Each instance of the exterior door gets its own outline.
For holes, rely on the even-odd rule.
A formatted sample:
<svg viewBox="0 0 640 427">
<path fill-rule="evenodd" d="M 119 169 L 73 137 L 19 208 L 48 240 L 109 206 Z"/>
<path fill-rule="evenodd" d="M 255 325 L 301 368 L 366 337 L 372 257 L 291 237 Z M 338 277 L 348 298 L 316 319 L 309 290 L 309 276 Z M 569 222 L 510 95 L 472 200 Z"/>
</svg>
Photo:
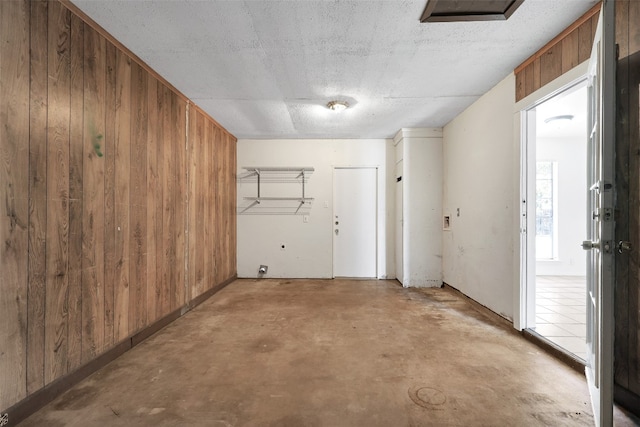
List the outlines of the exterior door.
<svg viewBox="0 0 640 427">
<path fill-rule="evenodd" d="M 588 183 L 588 199 L 587 240 L 583 242 L 583 248 L 588 251 L 587 260 L 587 343 L 586 377 L 589 385 L 596 426 L 611 426 L 613 414 L 613 336 L 614 218 L 613 212 L 614 202 L 614 143 L 615 109 L 614 96 L 615 84 L 612 71 L 614 58 L 612 54 L 613 44 L 613 1 L 604 1 L 595 38 L 589 69 L 589 132 L 587 169 Z"/>
<path fill-rule="evenodd" d="M 334 168 L 334 177 L 333 260 L 333 277 L 377 278 L 376 258 L 377 254 L 377 168 Z"/>
</svg>

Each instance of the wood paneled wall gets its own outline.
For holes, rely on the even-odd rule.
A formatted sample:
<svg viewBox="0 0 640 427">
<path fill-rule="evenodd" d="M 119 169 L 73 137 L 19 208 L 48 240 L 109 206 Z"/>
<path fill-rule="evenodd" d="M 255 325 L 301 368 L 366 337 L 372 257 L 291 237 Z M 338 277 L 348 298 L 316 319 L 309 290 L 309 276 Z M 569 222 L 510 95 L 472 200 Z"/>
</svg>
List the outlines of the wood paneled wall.
<svg viewBox="0 0 640 427">
<path fill-rule="evenodd" d="M 600 2 L 568 28 L 514 70 L 516 78 L 516 102 L 519 101 L 586 60 L 589 59 L 597 25 Z"/>
<path fill-rule="evenodd" d="M 640 7 L 640 1 L 616 0 L 616 41 L 619 51 L 616 75 L 616 210 L 616 241 L 631 241 L 634 250 L 617 255 L 616 260 L 615 317 L 615 396 L 618 401 L 640 416 L 640 204 Z"/>
<path fill-rule="evenodd" d="M 0 0 L 0 6 L 0 312 L 0 412 L 82 366 L 154 322 L 186 306 L 199 295 L 236 275 L 235 194 L 236 139 L 128 52 L 58 1 Z"/>
</svg>

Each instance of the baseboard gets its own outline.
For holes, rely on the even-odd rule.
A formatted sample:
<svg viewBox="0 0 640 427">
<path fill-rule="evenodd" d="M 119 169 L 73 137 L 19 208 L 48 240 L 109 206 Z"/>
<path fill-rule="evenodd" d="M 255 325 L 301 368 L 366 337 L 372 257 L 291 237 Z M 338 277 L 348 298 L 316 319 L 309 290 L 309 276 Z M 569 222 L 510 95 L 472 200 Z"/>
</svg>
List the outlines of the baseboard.
<svg viewBox="0 0 640 427">
<path fill-rule="evenodd" d="M 483 314 L 500 325 L 507 328 L 511 333 L 517 333 L 517 330 L 513 329 L 513 321 L 497 313 L 473 299 L 468 296 L 459 290 L 453 287 L 445 282 L 443 282 L 442 287 L 453 292 L 460 297 L 472 305 L 475 309 Z"/>
<path fill-rule="evenodd" d="M 192 300 L 184 306 L 163 317 L 140 331 L 132 335 L 104 353 L 72 372 L 54 381 L 43 388 L 33 393 L 4 412 L 8 418 L 8 423 L 3 425 L 8 427 L 16 425 L 52 401 L 57 397 L 81 381 L 120 356 L 193 309 L 221 290 L 236 279 L 236 275 L 210 289 Z"/>
<path fill-rule="evenodd" d="M 522 332 L 522 336 L 529 341 L 536 345 L 544 351 L 557 359 L 579 373 L 584 374 L 585 370 L 585 362 L 575 356 L 569 354 L 559 346 L 541 336 L 533 331 L 525 328 Z"/>
</svg>

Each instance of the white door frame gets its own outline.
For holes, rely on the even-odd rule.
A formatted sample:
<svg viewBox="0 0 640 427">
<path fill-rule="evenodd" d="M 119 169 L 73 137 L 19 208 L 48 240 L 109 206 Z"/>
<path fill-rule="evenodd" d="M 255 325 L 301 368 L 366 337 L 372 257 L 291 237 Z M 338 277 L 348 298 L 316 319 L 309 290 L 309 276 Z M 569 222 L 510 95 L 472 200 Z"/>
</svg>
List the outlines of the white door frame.
<svg viewBox="0 0 640 427">
<path fill-rule="evenodd" d="M 335 229 L 334 224 L 336 212 L 335 211 L 335 169 L 371 169 L 375 170 L 375 191 L 376 195 L 375 218 L 374 217 L 375 225 L 375 278 L 379 278 L 379 264 L 378 260 L 379 254 L 379 234 L 378 230 L 379 224 L 378 212 L 379 206 L 379 167 L 375 166 L 359 165 L 361 166 L 338 166 L 334 165 L 332 168 L 332 198 L 333 196 L 332 204 L 333 208 L 330 225 L 331 225 L 332 244 L 331 249 L 332 247 L 332 277 L 335 278 L 334 259 L 335 238 L 334 229 Z"/>
<path fill-rule="evenodd" d="M 536 107 L 579 86 L 584 85 L 588 77 L 584 75 L 555 90 L 521 111 L 521 127 L 520 150 L 521 154 L 520 167 L 521 174 L 520 179 L 520 227 L 519 231 L 520 237 L 520 291 L 523 299 L 521 303 L 520 329 L 535 328 L 536 269 L 535 254 L 536 203 L 535 199 L 536 183 L 533 172 L 536 168 Z"/>
<path fill-rule="evenodd" d="M 518 165 L 514 172 L 514 181 L 520 183 L 520 189 L 514 200 L 514 206 L 519 206 L 514 211 L 514 230 L 515 242 L 519 242 L 519 254 L 513 256 L 517 264 L 514 270 L 514 328 L 521 330 L 535 325 L 535 314 L 529 302 L 535 294 L 535 287 L 527 287 L 527 279 L 535 276 L 535 270 L 528 269 L 527 258 L 528 251 L 532 250 L 535 239 L 535 230 L 533 239 L 527 239 L 527 230 L 535 226 L 534 218 L 530 219 L 532 210 L 535 214 L 535 200 L 528 204 L 527 197 L 528 192 L 527 185 L 532 185 L 527 180 L 528 168 L 535 165 L 535 154 L 527 139 L 532 136 L 531 129 L 527 129 L 527 124 L 532 118 L 532 111 L 536 106 L 581 83 L 587 78 L 588 68 L 587 60 L 515 104 L 514 113 L 514 139 L 520 143 L 516 145 L 514 164 Z"/>
</svg>

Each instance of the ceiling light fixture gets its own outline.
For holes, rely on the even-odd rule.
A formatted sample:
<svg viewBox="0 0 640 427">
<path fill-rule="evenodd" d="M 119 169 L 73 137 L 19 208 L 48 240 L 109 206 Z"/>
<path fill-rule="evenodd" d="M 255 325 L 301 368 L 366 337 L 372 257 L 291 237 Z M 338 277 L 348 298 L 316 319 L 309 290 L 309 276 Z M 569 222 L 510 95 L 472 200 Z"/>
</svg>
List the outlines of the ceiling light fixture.
<svg viewBox="0 0 640 427">
<path fill-rule="evenodd" d="M 545 123 L 549 123 L 553 121 L 562 120 L 569 120 L 567 121 L 573 120 L 574 116 L 575 115 L 556 115 L 558 116 L 553 116 L 548 118 L 544 120 Z"/>
<path fill-rule="evenodd" d="M 347 102 L 334 100 L 335 101 L 332 101 L 327 104 L 327 108 L 334 111 L 342 111 L 348 108 L 349 106 Z"/>
</svg>

